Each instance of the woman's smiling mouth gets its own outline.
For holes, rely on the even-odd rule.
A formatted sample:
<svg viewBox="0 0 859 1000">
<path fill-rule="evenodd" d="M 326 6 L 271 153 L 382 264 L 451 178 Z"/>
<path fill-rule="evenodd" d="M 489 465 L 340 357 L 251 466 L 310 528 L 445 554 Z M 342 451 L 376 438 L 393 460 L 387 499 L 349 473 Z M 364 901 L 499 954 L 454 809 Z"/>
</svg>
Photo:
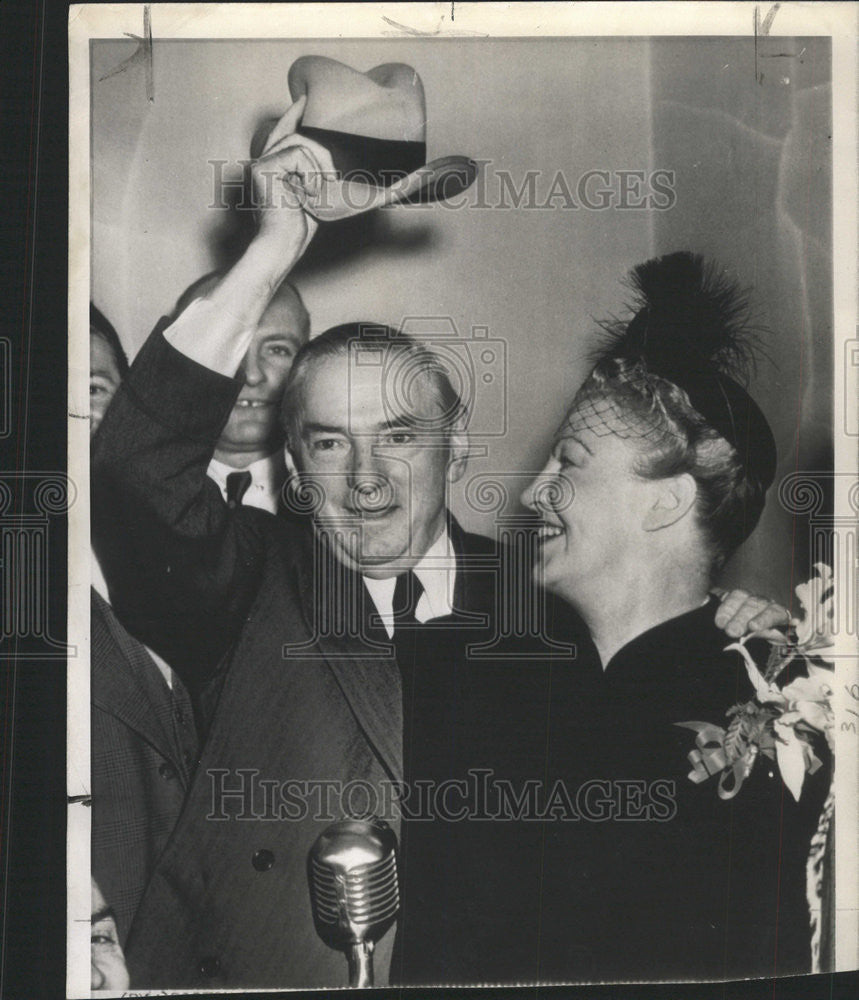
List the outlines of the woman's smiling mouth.
<svg viewBox="0 0 859 1000">
<path fill-rule="evenodd" d="M 543 522 L 537 530 L 537 537 L 541 542 L 546 541 L 552 538 L 558 537 L 564 534 L 564 529 L 560 526 L 546 522 Z"/>
</svg>

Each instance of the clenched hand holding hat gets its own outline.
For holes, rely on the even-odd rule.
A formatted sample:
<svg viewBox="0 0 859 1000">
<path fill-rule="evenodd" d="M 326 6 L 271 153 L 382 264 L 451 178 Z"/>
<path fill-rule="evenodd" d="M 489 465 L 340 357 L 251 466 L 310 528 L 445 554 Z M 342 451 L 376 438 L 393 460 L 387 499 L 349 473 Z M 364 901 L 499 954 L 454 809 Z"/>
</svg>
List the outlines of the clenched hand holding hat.
<svg viewBox="0 0 859 1000">
<path fill-rule="evenodd" d="M 362 73 L 326 56 L 304 56 L 292 64 L 287 78 L 293 102 L 305 101 L 296 135 L 316 142 L 329 152 L 336 171 L 335 175 L 324 174 L 320 183 L 307 193 L 302 207 L 321 222 L 351 217 L 385 205 L 401 203 L 423 203 L 446 200 L 466 190 L 477 177 L 477 164 L 466 156 L 448 156 L 427 161 L 425 96 L 421 79 L 412 67 L 399 63 L 386 63 Z M 282 138 L 276 125 L 261 144 L 256 136 L 250 152 L 254 158 Z"/>
</svg>

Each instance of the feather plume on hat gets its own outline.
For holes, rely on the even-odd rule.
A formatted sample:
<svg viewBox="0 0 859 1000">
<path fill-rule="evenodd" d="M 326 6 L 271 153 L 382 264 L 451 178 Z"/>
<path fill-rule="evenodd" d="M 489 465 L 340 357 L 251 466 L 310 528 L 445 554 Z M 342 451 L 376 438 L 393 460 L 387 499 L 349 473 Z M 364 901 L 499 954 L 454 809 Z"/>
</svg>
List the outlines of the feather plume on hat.
<svg viewBox="0 0 859 1000">
<path fill-rule="evenodd" d="M 629 322 L 613 318 L 600 324 L 606 335 L 592 357 L 594 364 L 615 358 L 640 363 L 647 372 L 668 380 L 686 392 L 694 409 L 736 449 L 749 476 L 768 488 L 775 475 L 777 459 L 774 437 L 764 414 L 745 389 L 761 351 L 758 329 L 751 324 L 750 295 L 698 255 L 684 251 L 646 261 L 630 271 L 628 283 L 634 294 L 633 317 Z"/>
</svg>

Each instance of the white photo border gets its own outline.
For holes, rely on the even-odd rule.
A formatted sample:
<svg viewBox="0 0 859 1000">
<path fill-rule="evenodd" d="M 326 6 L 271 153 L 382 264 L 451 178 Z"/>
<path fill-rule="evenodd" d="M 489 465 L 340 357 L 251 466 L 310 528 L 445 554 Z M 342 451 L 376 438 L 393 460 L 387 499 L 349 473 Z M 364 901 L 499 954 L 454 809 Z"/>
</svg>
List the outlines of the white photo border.
<svg viewBox="0 0 859 1000">
<path fill-rule="evenodd" d="M 69 413 L 87 412 L 89 359 L 87 333 L 91 273 L 90 42 L 95 39 L 122 39 L 143 34 L 144 7 L 148 5 L 152 38 L 211 39 L 347 39 L 569 36 L 749 36 L 764 29 L 772 36 L 829 36 L 832 40 L 834 155 L 833 205 L 834 353 L 835 357 L 833 419 L 836 470 L 858 476 L 857 439 L 846 431 L 844 413 L 859 394 L 859 364 L 847 364 L 849 350 L 859 351 L 857 324 L 857 188 L 857 10 L 852 3 L 785 3 L 781 4 L 654 2 L 653 3 L 522 3 L 236 4 L 84 4 L 71 7 L 69 14 L 70 133 L 69 166 Z M 68 419 L 69 473 L 78 487 L 79 500 L 69 512 L 69 593 L 68 640 L 79 652 L 68 664 L 68 793 L 71 798 L 89 795 L 89 499 L 89 445 L 87 421 Z M 836 875 L 836 970 L 859 967 L 859 882 L 855 844 L 859 843 L 859 768 L 838 767 L 837 798 L 849 806 L 839 809 Z M 68 829 L 67 996 L 89 996 L 90 833 L 89 810 L 70 804 Z M 838 763 L 859 760 L 859 734 L 841 725 L 859 705 L 850 693 L 859 689 L 859 662 L 855 636 L 841 635 L 837 652 L 836 741 Z M 849 520 L 852 512 L 841 494 L 835 516 Z"/>
</svg>

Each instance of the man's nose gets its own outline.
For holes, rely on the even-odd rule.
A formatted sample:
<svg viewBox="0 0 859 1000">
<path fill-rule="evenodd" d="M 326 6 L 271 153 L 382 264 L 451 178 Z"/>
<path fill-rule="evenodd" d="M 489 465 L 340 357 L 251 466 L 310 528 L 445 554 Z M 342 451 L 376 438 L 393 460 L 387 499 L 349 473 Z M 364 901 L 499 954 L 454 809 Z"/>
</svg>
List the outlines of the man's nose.
<svg viewBox="0 0 859 1000">
<path fill-rule="evenodd" d="M 91 990 L 97 990 L 102 989 L 105 985 L 105 977 L 100 967 L 93 961 L 91 964 Z"/>
<path fill-rule="evenodd" d="M 257 352 L 251 349 L 246 354 L 241 363 L 238 374 L 243 378 L 245 383 L 250 386 L 255 386 L 260 384 L 264 379 L 264 373 L 260 364 Z"/>
<path fill-rule="evenodd" d="M 385 496 L 390 493 L 390 480 L 380 469 L 377 457 L 374 453 L 372 443 L 357 441 L 352 449 L 352 460 L 348 480 L 356 503 L 362 506 L 384 506 Z"/>
<path fill-rule="evenodd" d="M 351 460 L 349 472 L 351 485 L 357 485 L 365 479 L 371 481 L 378 477 L 378 459 L 374 453 L 372 441 L 358 438 L 353 443 L 351 450 Z"/>
</svg>

